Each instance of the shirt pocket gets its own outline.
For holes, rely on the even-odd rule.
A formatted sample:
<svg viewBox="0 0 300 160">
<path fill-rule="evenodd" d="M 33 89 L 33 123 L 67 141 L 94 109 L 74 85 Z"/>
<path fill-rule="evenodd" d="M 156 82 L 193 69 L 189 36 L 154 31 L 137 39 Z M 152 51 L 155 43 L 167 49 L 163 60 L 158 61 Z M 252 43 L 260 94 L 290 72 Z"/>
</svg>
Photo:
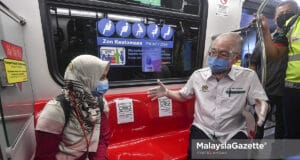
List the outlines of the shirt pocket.
<svg viewBox="0 0 300 160">
<path fill-rule="evenodd" d="M 238 88 L 240 89 L 229 89 L 225 90 L 223 95 L 221 103 L 224 104 L 223 106 L 225 110 L 229 111 L 236 110 L 238 108 L 239 108 L 238 110 L 246 104 L 246 91 L 242 89 Z"/>
</svg>

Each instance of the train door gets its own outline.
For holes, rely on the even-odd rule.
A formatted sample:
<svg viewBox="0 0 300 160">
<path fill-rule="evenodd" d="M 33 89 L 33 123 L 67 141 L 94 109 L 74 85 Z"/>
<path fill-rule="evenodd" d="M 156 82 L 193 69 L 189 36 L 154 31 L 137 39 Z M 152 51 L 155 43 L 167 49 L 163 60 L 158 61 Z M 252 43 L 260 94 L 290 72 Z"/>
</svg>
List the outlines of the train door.
<svg viewBox="0 0 300 160">
<path fill-rule="evenodd" d="M 25 50 L 23 30 L 25 23 L 24 19 L 19 16 L 8 7 L 9 6 L 0 0 L 0 42 L 1 40 L 0 49 L 0 80 L 1 84 L 0 91 L 0 153 L 0 159 L 11 159 L 26 160 L 31 159 L 34 151 L 35 143 L 34 139 L 33 116 L 33 98 L 32 87 L 29 76 L 29 72 Z"/>
</svg>

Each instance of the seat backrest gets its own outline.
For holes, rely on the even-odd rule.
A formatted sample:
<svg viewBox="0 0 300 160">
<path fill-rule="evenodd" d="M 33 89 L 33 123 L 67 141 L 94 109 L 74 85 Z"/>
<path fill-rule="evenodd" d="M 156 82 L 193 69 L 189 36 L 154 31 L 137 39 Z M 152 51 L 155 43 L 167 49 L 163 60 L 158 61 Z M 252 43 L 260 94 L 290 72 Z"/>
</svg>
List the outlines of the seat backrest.
<svg viewBox="0 0 300 160">
<path fill-rule="evenodd" d="M 193 119 L 194 105 L 194 99 L 184 102 L 172 101 L 172 115 L 163 117 L 159 117 L 159 107 L 158 100 L 152 101 L 148 98 L 146 93 L 142 92 L 140 93 L 135 93 L 123 95 L 122 94 L 110 95 L 106 96 L 109 106 L 110 110 L 109 115 L 110 126 L 112 134 L 111 138 L 110 143 L 115 143 L 133 139 L 149 137 L 156 135 L 162 134 L 167 132 L 178 131 L 188 129 L 191 124 Z M 133 122 L 118 124 L 118 117 L 116 101 L 120 100 L 125 100 L 123 99 L 132 100 L 133 118 Z"/>
<path fill-rule="evenodd" d="M 151 101 L 147 96 L 147 92 L 133 92 L 135 93 L 119 94 L 112 94 L 105 96 L 108 103 L 110 109 L 109 114 L 109 119 L 110 127 L 112 135 L 110 141 L 111 144 L 134 139 L 149 137 L 169 132 L 185 130 L 189 128 L 191 124 L 193 119 L 194 107 L 194 99 L 189 100 L 185 102 L 178 102 L 172 100 L 172 116 L 159 117 L 159 105 L 157 100 Z M 132 100 L 133 114 L 133 122 L 118 124 L 118 119 L 116 102 L 119 100 L 123 100 L 128 99 Z M 35 125 L 40 113 L 49 99 L 37 101 L 35 103 L 34 109 Z"/>
</svg>

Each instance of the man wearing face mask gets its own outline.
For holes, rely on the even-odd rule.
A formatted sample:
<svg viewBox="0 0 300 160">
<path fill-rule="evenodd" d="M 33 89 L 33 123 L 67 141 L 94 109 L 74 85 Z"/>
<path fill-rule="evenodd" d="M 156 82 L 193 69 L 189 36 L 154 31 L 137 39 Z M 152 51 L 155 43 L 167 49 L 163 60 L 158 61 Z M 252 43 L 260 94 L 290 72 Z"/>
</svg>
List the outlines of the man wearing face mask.
<svg viewBox="0 0 300 160">
<path fill-rule="evenodd" d="M 265 88 L 267 94 L 269 99 L 269 102 L 271 106 L 271 111 L 276 105 L 275 120 L 275 139 L 282 139 L 284 134 L 283 115 L 282 104 L 282 100 L 284 84 L 285 73 L 288 57 L 286 53 L 283 57 L 277 60 L 267 59 L 266 79 Z M 272 36 L 274 40 L 278 39 L 279 33 L 283 30 L 285 22 L 290 18 L 296 14 L 298 9 L 296 2 L 292 1 L 286 1 L 279 4 L 276 8 L 274 19 L 274 21 L 277 26 L 276 30 Z M 261 77 L 261 47 L 258 42 L 256 46 L 251 57 L 250 62 L 250 68 L 256 71 L 259 77 Z M 257 128 L 256 138 L 261 139 L 264 135 L 264 125 Z M 272 117 L 272 110 L 268 116 L 268 117 Z"/>
<path fill-rule="evenodd" d="M 109 87 L 107 77 L 109 69 L 109 61 L 103 61 L 97 57 L 90 55 L 81 55 L 76 57 L 71 61 L 66 69 L 64 77 L 64 86 L 61 94 L 48 102 L 39 116 L 36 127 L 36 140 L 37 144 L 35 156 L 34 160 L 60 160 L 64 159 L 89 160 L 107 160 L 107 150 L 110 133 L 108 125 L 108 113 L 109 109 L 106 101 L 103 96 Z"/>
<path fill-rule="evenodd" d="M 264 16 L 261 16 L 261 20 L 263 28 L 264 41 L 267 57 L 268 58 L 277 60 L 281 58 L 285 55 L 289 55 L 288 56 L 287 68 L 285 72 L 285 79 L 283 93 L 283 109 L 284 117 L 283 115 L 285 129 L 284 138 L 289 139 L 296 139 L 300 138 L 300 124 L 298 123 L 300 120 L 300 73 L 300 42 L 299 44 L 300 36 L 300 18 L 298 15 L 298 11 L 297 4 L 298 3 L 294 2 L 297 9 L 296 15 L 287 20 L 282 30 L 277 38 L 273 42 L 269 30 L 269 26 L 268 22 Z"/>
<path fill-rule="evenodd" d="M 265 119 L 268 110 L 267 97 L 263 88 L 255 72 L 249 69 L 233 65 L 239 58 L 242 47 L 242 40 L 239 34 L 231 32 L 219 35 L 212 43 L 208 53 L 208 61 L 209 67 L 197 70 L 192 74 L 187 82 L 182 89 L 176 91 L 167 89 L 164 84 L 158 81 L 159 86 L 148 90 L 148 96 L 154 100 L 159 97 L 166 96 L 174 100 L 183 101 L 195 97 L 194 119 L 190 131 L 190 137 L 188 153 L 188 159 L 191 159 L 192 140 L 201 139 L 213 140 L 225 143 L 232 139 L 247 139 L 249 135 L 246 130 L 245 121 L 243 113 L 247 102 L 254 105 L 258 115 L 257 125 L 262 125 Z"/>
</svg>

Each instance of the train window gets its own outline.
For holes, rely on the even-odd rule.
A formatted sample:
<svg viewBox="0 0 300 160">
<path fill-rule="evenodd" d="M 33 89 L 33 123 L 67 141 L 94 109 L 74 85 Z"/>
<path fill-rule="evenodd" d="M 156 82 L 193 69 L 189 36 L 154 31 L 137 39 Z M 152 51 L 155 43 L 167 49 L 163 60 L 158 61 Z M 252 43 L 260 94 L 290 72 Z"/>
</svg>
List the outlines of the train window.
<svg viewBox="0 0 300 160">
<path fill-rule="evenodd" d="M 124 3 L 129 3 L 127 4 L 133 3 L 136 5 L 146 6 L 156 8 L 160 8 L 171 9 L 185 13 L 198 15 L 200 10 L 199 5 L 199 0 L 125 0 L 127 1 L 121 0 L 115 0 L 113 1 Z"/>
<path fill-rule="evenodd" d="M 124 86 L 132 84 L 136 85 L 138 84 L 145 85 L 149 79 L 154 80 L 158 78 L 162 78 L 171 80 L 185 79 L 197 68 L 199 68 L 199 52 L 200 46 L 199 42 L 203 36 L 201 29 L 203 22 L 200 15 L 194 16 L 180 12 L 176 12 L 160 8 L 154 10 L 149 8 L 149 13 L 145 7 L 144 12 L 133 11 L 133 13 L 130 8 L 121 12 L 116 9 L 104 7 L 94 8 L 87 7 L 85 8 L 81 6 L 80 8 L 53 5 L 49 5 L 50 29 L 50 41 L 53 42 L 54 50 L 55 55 L 51 54 L 49 59 L 55 59 L 51 62 L 58 72 L 58 77 L 62 78 L 66 67 L 72 58 L 82 54 L 91 54 L 97 56 L 103 60 L 110 61 L 111 67 L 108 77 L 113 86 Z M 171 2 L 162 1 L 161 6 L 169 6 Z M 194 4 L 199 8 L 200 2 L 193 3 L 189 0 L 187 4 Z M 165 11 L 160 15 L 159 10 Z M 54 68 L 52 72 L 56 72 Z"/>
</svg>

